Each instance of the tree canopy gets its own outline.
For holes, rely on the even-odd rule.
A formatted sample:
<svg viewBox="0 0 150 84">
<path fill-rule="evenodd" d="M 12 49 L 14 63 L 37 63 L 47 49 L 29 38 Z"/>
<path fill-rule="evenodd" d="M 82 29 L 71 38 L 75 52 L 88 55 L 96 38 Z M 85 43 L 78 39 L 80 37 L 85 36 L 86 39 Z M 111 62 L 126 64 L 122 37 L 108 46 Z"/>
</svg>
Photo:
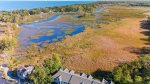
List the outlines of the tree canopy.
<svg viewBox="0 0 150 84">
<path fill-rule="evenodd" d="M 31 74 L 31 76 L 30 74 L 28 78 L 29 80 L 29 81 L 33 82 L 35 84 L 49 84 L 47 83 L 51 84 L 53 81 L 52 74 L 58 70 L 61 66 L 61 61 L 59 57 L 56 53 L 51 54 L 53 55 L 52 58 L 46 59 L 44 61 L 43 65 L 39 66 L 35 66 L 35 68 Z"/>
</svg>

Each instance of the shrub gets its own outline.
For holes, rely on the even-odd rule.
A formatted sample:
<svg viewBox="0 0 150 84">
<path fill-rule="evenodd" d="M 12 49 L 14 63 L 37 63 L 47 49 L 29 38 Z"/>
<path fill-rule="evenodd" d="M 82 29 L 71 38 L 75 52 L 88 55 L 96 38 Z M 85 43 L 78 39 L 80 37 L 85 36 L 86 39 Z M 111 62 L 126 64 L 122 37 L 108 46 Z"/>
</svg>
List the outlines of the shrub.
<svg viewBox="0 0 150 84">
<path fill-rule="evenodd" d="M 12 49 L 12 47 L 16 44 L 16 40 L 14 39 L 10 39 L 6 37 L 6 38 L 0 41 L 0 49 L 3 50 L 7 50 Z"/>
</svg>

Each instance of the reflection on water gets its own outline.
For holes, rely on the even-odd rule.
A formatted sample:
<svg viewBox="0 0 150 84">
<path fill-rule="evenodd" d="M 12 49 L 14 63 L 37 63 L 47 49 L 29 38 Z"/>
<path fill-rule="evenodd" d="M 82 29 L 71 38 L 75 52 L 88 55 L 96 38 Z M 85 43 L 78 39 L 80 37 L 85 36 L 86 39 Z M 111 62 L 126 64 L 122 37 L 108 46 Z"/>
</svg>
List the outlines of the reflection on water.
<svg viewBox="0 0 150 84">
<path fill-rule="evenodd" d="M 82 24 L 78 24 L 71 22 L 65 22 L 61 21 L 57 22 L 53 21 L 61 17 L 63 15 L 57 14 L 55 15 L 54 15 L 48 19 L 47 20 L 43 20 L 38 22 L 36 22 L 25 24 L 20 24 L 21 28 L 21 30 L 19 34 L 19 40 L 18 38 L 19 43 L 23 46 L 27 46 L 31 44 L 32 43 L 37 43 L 39 46 L 46 43 L 47 44 L 54 43 L 52 42 L 57 42 L 62 40 L 64 36 L 70 35 L 71 36 L 79 33 L 84 31 L 84 25 Z M 104 11 L 107 8 L 98 8 L 92 13 L 94 14 L 96 19 L 99 19 L 101 16 L 100 12 Z M 95 23 L 95 21 L 89 22 L 87 20 L 88 23 L 93 24 Z M 97 23 L 99 24 L 100 23 L 96 21 L 96 23 Z M 75 18 L 77 17 L 72 17 Z"/>
<path fill-rule="evenodd" d="M 27 24 L 21 24 L 20 27 L 21 25 L 21 30 L 19 34 L 19 40 L 18 38 L 19 43 L 23 46 L 27 46 L 31 44 L 32 43 L 37 43 L 38 45 L 42 45 L 44 43 L 48 44 L 54 42 L 60 41 L 62 40 L 64 36 L 70 35 L 71 36 L 79 33 L 84 31 L 84 25 L 82 24 L 77 24 L 70 22 L 54 22 L 55 19 L 57 19 L 63 15 L 55 15 L 50 18 L 49 19 L 37 22 L 35 22 Z"/>
</svg>

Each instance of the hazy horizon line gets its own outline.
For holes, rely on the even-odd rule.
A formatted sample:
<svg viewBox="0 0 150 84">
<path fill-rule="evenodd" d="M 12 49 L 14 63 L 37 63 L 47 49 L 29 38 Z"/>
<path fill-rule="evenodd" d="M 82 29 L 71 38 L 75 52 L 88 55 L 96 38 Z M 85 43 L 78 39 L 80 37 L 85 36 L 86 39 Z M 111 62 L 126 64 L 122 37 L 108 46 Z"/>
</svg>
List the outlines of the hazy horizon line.
<svg viewBox="0 0 150 84">
<path fill-rule="evenodd" d="M 5 0 L 0 0 L 2 2 L 9 1 L 13 2 L 14 1 L 82 1 L 80 2 L 88 1 L 92 1 L 90 2 L 95 1 L 93 2 L 98 1 L 150 1 L 150 0 L 83 0 L 85 1 L 81 0 L 7 0 L 3 1 Z"/>
</svg>

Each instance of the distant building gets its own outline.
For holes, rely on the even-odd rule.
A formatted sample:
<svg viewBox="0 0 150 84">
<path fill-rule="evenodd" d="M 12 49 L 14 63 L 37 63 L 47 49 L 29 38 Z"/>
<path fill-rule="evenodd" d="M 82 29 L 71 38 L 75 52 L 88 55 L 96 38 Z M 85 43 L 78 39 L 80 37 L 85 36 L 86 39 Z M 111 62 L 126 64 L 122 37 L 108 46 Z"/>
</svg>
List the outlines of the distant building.
<svg viewBox="0 0 150 84">
<path fill-rule="evenodd" d="M 21 79 L 26 79 L 29 74 L 31 74 L 32 70 L 33 72 L 34 67 L 32 66 L 23 66 L 25 67 L 21 67 L 17 69 L 17 76 Z"/>
<path fill-rule="evenodd" d="M 77 74 L 75 74 L 73 70 L 69 71 L 68 69 L 62 70 L 64 69 L 60 69 L 57 73 L 53 75 L 54 81 L 55 84 L 113 84 L 113 82 L 110 82 L 104 79 L 102 81 L 93 79 L 94 78 L 90 75 L 87 75 L 83 73 L 81 75 Z"/>
</svg>

